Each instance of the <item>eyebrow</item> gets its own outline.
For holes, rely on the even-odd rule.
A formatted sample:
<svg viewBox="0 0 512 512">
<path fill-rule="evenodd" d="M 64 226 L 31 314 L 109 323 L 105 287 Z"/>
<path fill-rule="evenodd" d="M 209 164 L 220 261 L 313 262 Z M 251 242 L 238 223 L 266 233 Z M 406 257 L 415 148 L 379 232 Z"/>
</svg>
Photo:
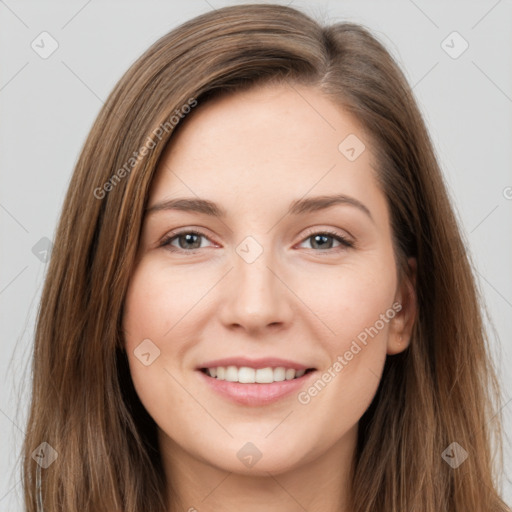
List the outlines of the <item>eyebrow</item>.
<svg viewBox="0 0 512 512">
<path fill-rule="evenodd" d="M 301 199 L 293 201 L 288 210 L 287 214 L 294 215 L 301 215 L 307 213 L 323 210 L 331 207 L 335 205 L 344 204 L 353 206 L 363 212 L 374 222 L 374 220 L 369 209 L 361 202 L 355 198 L 340 194 L 335 195 L 325 195 Z M 161 211 L 174 210 L 199 213 L 220 218 L 226 218 L 227 214 L 226 210 L 214 202 L 206 199 L 190 197 L 192 198 L 178 198 L 166 200 L 155 204 L 145 210 L 149 214 Z"/>
</svg>

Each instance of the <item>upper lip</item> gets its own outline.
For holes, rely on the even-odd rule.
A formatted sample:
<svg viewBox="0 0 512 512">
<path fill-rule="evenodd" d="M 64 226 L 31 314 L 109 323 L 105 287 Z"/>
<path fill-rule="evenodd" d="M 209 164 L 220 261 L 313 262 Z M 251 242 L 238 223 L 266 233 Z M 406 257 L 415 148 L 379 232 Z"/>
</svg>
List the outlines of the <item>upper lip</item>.
<svg viewBox="0 0 512 512">
<path fill-rule="evenodd" d="M 295 361 L 272 357 L 253 359 L 242 357 L 231 357 L 229 358 L 223 358 L 205 362 L 197 367 L 198 370 L 208 368 L 234 366 L 239 367 L 248 367 L 258 369 L 270 367 L 272 368 L 283 367 L 286 369 L 306 370 L 314 367 L 295 362 Z"/>
</svg>

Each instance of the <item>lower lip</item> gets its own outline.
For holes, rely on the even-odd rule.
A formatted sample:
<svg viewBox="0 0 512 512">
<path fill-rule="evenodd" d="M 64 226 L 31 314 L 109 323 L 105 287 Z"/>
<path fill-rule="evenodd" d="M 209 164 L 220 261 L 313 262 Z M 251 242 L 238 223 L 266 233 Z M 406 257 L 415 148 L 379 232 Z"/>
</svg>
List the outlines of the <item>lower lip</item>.
<svg viewBox="0 0 512 512">
<path fill-rule="evenodd" d="M 215 391 L 221 395 L 237 403 L 250 406 L 259 406 L 269 404 L 300 390 L 309 379 L 317 371 L 312 371 L 305 374 L 299 378 L 266 384 L 254 383 L 244 384 L 246 383 L 231 382 L 211 377 L 202 371 L 198 370 L 201 378 Z"/>
</svg>

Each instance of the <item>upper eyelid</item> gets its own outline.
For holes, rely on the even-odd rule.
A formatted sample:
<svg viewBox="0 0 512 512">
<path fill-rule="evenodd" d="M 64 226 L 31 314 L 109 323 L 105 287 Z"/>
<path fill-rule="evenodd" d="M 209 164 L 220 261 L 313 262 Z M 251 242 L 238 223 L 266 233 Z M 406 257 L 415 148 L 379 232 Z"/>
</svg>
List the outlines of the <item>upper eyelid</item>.
<svg viewBox="0 0 512 512">
<path fill-rule="evenodd" d="M 212 242 L 215 241 L 201 229 L 197 228 L 178 228 L 178 229 L 167 233 L 162 239 L 162 241 L 167 241 L 175 238 L 182 235 L 190 233 L 194 233 L 199 235 L 207 239 Z"/>
<path fill-rule="evenodd" d="M 346 240 L 353 241 L 354 237 L 346 232 L 344 233 L 338 232 L 336 228 L 327 228 L 321 229 L 323 228 L 310 227 L 312 228 L 306 228 L 306 235 L 301 239 L 304 240 L 315 234 L 326 234 L 330 236 L 336 236 L 342 238 Z"/>
</svg>

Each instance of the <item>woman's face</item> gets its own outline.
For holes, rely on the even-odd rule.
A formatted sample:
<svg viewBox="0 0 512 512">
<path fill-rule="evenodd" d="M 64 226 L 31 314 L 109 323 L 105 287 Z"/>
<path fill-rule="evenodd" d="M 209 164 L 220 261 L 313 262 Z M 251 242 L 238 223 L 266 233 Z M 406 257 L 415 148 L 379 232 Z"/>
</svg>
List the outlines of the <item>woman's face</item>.
<svg viewBox="0 0 512 512">
<path fill-rule="evenodd" d="M 314 88 L 292 85 L 259 87 L 199 105 L 169 145 L 153 182 L 141 237 L 138 259 L 127 293 L 124 318 L 125 342 L 133 383 L 142 403 L 158 425 L 161 448 L 171 460 L 186 457 L 230 472 L 259 474 L 286 471 L 327 455 L 352 454 L 358 423 L 377 390 L 386 356 L 407 347 L 415 304 L 407 301 L 408 283 L 398 283 L 387 202 L 376 181 L 372 167 L 372 147 L 358 122 Z"/>
</svg>

